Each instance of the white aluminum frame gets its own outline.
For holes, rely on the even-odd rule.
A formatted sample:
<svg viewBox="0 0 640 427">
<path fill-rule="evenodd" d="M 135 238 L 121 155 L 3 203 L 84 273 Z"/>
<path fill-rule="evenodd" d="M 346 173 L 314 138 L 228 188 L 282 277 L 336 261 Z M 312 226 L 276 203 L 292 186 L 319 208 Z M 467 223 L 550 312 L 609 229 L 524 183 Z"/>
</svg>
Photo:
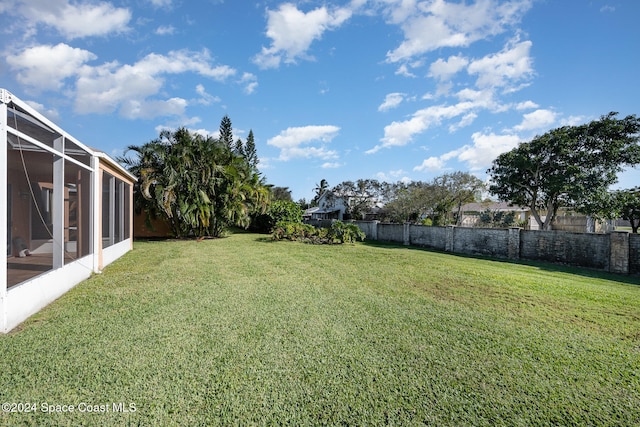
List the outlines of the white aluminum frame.
<svg viewBox="0 0 640 427">
<path fill-rule="evenodd" d="M 7 255 L 5 246 L 5 262 L 0 263 L 0 333 L 9 331 L 76 285 L 130 250 L 132 246 L 132 222 L 129 223 L 129 238 L 107 248 L 102 248 L 101 223 L 101 176 L 103 169 L 101 162 L 129 180 L 128 184 L 132 187 L 136 178 L 104 153 L 92 149 L 78 141 L 28 105 L 4 89 L 0 89 L 0 175 L 4 184 L 0 184 L 0 198 L 4 206 L 8 196 L 7 186 L 8 178 L 7 154 L 10 134 L 33 147 L 25 147 L 24 151 L 43 150 L 53 155 L 53 189 L 54 199 L 52 208 L 56 219 L 53 228 L 53 261 L 51 270 L 11 287 L 7 289 Z M 91 173 L 90 185 L 91 191 L 89 214 L 91 219 L 89 225 L 91 253 L 65 265 L 64 257 L 64 169 L 67 161 Z M 9 126 L 8 117 L 10 112 L 44 129 L 61 135 L 54 141 L 53 148 L 20 131 Z M 8 213 L 6 207 L 0 210 L 0 241 L 6 244 L 8 235 L 7 227 Z M 89 165 L 70 156 L 71 150 L 85 152 L 89 157 Z M 64 151 L 67 140 L 75 145 L 68 153 Z M 115 216 L 111 214 L 110 227 L 114 227 Z M 120 218 L 129 213 L 119 212 Z M 110 238 L 116 237 L 112 231 Z M 114 199 L 113 190 L 110 197 Z M 126 205 L 120 203 L 121 209 Z M 128 208 L 134 209 L 131 203 Z M 120 221 L 122 227 L 124 222 Z"/>
</svg>

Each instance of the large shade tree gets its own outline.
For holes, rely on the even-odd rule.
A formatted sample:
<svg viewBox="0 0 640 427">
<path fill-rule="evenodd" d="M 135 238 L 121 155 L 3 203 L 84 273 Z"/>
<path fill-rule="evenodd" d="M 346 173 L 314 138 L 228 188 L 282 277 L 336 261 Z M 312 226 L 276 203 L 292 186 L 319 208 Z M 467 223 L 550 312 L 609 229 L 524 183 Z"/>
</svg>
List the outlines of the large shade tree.
<svg viewBox="0 0 640 427">
<path fill-rule="evenodd" d="M 581 211 L 588 205 L 590 200 L 600 197 L 609 187 L 617 181 L 617 175 L 625 166 L 634 165 L 640 162 L 640 148 L 639 141 L 640 121 L 634 114 L 618 120 L 617 113 L 611 113 L 584 125 L 560 127 L 536 137 L 497 157 L 488 171 L 491 178 L 490 192 L 503 200 L 517 205 L 529 207 L 533 216 L 541 229 L 550 229 L 559 207 L 570 207 Z"/>
<path fill-rule="evenodd" d="M 140 146 L 130 146 L 127 150 L 136 154 L 135 158 L 125 157 L 119 159 L 134 174 L 140 178 L 136 190 L 136 202 L 138 209 L 144 210 L 149 217 L 158 216 L 165 218 L 175 237 L 197 236 L 220 236 L 228 226 L 239 226 L 248 227 L 251 213 L 265 211 L 269 201 L 269 191 L 262 181 L 256 169 L 243 156 L 236 154 L 226 141 L 203 136 L 182 128 L 175 131 L 162 131 L 157 139 Z"/>
</svg>

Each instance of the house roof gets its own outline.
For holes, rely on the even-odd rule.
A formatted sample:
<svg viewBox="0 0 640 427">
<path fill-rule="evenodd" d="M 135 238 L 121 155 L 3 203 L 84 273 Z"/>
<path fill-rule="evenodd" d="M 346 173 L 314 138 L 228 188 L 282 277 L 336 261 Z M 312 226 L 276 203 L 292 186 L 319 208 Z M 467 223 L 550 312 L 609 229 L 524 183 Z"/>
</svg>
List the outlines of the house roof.
<svg viewBox="0 0 640 427">
<path fill-rule="evenodd" d="M 336 212 L 342 210 L 339 208 L 332 208 L 334 207 L 327 208 L 313 207 L 306 210 L 305 210 L 304 214 L 306 215 L 310 215 L 318 213 L 331 213 Z"/>
<path fill-rule="evenodd" d="M 464 212 L 482 212 L 488 210 L 496 212 L 526 212 L 530 210 L 528 207 L 524 207 L 512 205 L 507 202 L 482 202 L 478 203 L 470 203 L 463 205 L 461 210 Z"/>
</svg>

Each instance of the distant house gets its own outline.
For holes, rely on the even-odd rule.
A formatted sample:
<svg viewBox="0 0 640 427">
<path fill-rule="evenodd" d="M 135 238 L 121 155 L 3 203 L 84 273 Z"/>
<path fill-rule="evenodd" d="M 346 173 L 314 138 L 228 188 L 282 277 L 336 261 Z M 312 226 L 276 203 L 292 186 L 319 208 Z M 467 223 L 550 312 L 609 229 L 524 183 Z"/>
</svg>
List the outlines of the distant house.
<svg viewBox="0 0 640 427">
<path fill-rule="evenodd" d="M 470 203 L 462 206 L 462 226 L 471 227 L 480 225 L 480 215 L 487 210 L 493 213 L 499 212 L 508 213 L 513 212 L 517 221 L 526 223 L 525 228 L 529 230 L 538 230 L 539 226 L 528 207 L 513 206 L 506 202 L 481 202 L 479 203 Z M 615 228 L 612 221 L 600 221 L 565 208 L 560 208 L 551 226 L 553 230 L 559 231 L 578 232 L 583 233 L 587 232 L 604 233 L 612 231 Z M 543 214 L 540 219 L 545 220 L 545 216 Z"/>
<path fill-rule="evenodd" d="M 0 173 L 2 177 L 0 188 L 0 200 L 6 201 L 5 207 L 0 208 L 0 241 L 6 242 L 5 262 L 0 264 L 0 332 L 7 332 L 80 282 L 132 249 L 133 182 L 137 179 L 104 153 L 84 145 L 8 91 L 0 88 Z"/>
<path fill-rule="evenodd" d="M 528 207 L 513 206 L 506 202 L 502 202 L 484 201 L 486 202 L 470 203 L 463 205 L 461 209 L 462 217 L 461 226 L 468 227 L 478 226 L 480 223 L 480 218 L 482 213 L 488 211 L 495 213 L 499 212 L 504 213 L 515 213 L 515 220 L 521 222 L 526 222 L 526 229 L 538 229 L 538 225 L 531 213 Z"/>
<path fill-rule="evenodd" d="M 346 205 L 344 199 L 341 197 L 335 196 L 335 194 L 329 190 L 325 190 L 320 196 L 318 200 L 318 206 L 307 209 L 304 213 L 304 218 L 308 220 L 329 220 L 333 219 L 338 220 L 343 220 L 346 210 Z"/>
<path fill-rule="evenodd" d="M 607 220 L 597 220 L 592 217 L 581 214 L 566 208 L 560 208 L 557 215 L 554 219 L 552 226 L 552 230 L 585 233 L 607 233 L 615 230 L 615 221 Z"/>
</svg>

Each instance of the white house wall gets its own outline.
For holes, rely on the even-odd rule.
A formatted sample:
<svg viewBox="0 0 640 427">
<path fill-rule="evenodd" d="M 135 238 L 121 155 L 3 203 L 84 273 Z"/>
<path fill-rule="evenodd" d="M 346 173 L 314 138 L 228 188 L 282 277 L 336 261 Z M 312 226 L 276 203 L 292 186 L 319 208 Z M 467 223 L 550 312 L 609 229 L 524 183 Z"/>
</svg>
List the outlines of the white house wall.
<svg viewBox="0 0 640 427">
<path fill-rule="evenodd" d="M 102 250 L 102 263 L 103 267 L 107 266 L 131 250 L 132 243 L 132 239 L 126 239 L 118 243 L 112 245 Z"/>
<path fill-rule="evenodd" d="M 93 256 L 89 255 L 61 268 L 44 273 L 9 289 L 6 294 L 4 307 L 5 311 L 2 332 L 8 332 L 52 302 L 64 294 L 79 283 L 90 277 L 92 273 Z"/>
</svg>

